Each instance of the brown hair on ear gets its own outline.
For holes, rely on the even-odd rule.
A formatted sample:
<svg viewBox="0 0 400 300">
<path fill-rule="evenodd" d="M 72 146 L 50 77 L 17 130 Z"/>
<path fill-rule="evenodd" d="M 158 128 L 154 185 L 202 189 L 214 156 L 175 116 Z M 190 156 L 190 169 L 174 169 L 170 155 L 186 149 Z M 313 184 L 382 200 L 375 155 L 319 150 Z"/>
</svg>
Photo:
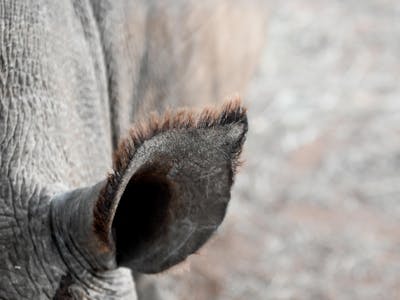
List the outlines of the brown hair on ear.
<svg viewBox="0 0 400 300">
<path fill-rule="evenodd" d="M 168 109 L 165 114 L 161 116 L 155 113 L 151 114 L 149 119 L 135 124 L 130 131 L 128 137 L 122 140 L 114 154 L 113 165 L 113 170 L 108 176 L 107 182 L 100 194 L 99 199 L 94 208 L 94 231 L 104 246 L 110 249 L 114 246 L 111 240 L 111 230 L 112 222 L 118 201 L 115 200 L 122 180 L 138 148 L 146 141 L 161 133 L 171 130 L 184 130 L 213 128 L 233 124 L 243 124 L 245 133 L 247 130 L 247 121 L 246 110 L 241 104 L 241 99 L 238 97 L 219 108 L 206 108 L 200 112 L 184 109 L 174 112 Z M 237 140 L 237 145 L 233 145 L 231 156 L 232 160 L 231 169 L 233 176 L 240 163 L 239 158 L 243 142 L 245 137 Z"/>
</svg>

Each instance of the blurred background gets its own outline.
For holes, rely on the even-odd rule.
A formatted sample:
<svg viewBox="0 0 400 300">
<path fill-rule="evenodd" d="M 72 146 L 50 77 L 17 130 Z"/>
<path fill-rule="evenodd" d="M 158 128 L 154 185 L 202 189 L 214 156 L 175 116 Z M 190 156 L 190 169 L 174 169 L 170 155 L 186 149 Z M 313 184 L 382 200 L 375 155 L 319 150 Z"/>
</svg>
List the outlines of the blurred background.
<svg viewBox="0 0 400 300">
<path fill-rule="evenodd" d="M 151 293 L 162 293 L 164 299 L 230 299 L 400 299 L 400 37 L 400 2 L 396 0 L 292 0 L 288 1 L 266 1 L 268 8 L 268 20 L 265 31 L 266 42 L 261 61 L 244 98 L 249 109 L 250 131 L 243 155 L 245 162 L 237 178 L 232 194 L 232 200 L 224 223 L 214 239 L 196 255 L 191 256 L 187 265 L 156 276 L 159 286 Z"/>
</svg>

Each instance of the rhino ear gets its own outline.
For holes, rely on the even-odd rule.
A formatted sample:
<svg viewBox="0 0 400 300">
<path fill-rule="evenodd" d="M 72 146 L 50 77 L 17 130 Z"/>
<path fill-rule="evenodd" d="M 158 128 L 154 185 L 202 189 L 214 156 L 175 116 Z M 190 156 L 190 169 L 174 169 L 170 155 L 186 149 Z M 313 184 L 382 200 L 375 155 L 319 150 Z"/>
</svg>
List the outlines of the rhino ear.
<svg viewBox="0 0 400 300">
<path fill-rule="evenodd" d="M 148 273 L 159 272 L 180 262 L 204 244 L 223 220 L 230 197 L 230 190 L 247 128 L 247 121 L 245 111 L 238 101 L 233 101 L 218 110 L 208 109 L 197 115 L 183 110 L 175 114 L 168 113 L 163 117 L 152 117 L 148 124 L 135 126 L 128 139 L 122 142 L 115 155 L 114 168 L 106 182 L 99 184 L 95 199 L 89 207 L 93 212 L 92 221 L 92 235 L 96 241 L 86 244 L 91 244 L 91 251 L 102 253 L 111 253 L 117 266 L 127 266 L 135 272 Z"/>
</svg>

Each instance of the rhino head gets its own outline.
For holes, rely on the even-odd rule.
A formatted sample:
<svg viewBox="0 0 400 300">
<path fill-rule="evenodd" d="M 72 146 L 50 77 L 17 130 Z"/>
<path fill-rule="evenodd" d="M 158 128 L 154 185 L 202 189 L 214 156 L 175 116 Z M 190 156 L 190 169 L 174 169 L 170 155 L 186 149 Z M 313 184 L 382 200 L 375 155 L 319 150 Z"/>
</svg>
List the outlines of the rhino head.
<svg viewBox="0 0 400 300">
<path fill-rule="evenodd" d="M 236 91 L 242 93 L 261 56 L 265 25 L 264 0 L 175 1 L 116 1 L 102 0 L 68 1 L 4 1 L 0 1 L 0 299 L 136 299 L 136 287 L 142 297 L 140 280 L 135 288 L 134 278 L 140 278 L 140 273 L 157 273 L 181 262 L 205 243 L 224 218 L 241 149 L 247 129 L 246 111 L 237 99 L 224 106 L 196 113 L 187 110 L 165 113 L 166 107 L 199 107 L 217 101 Z M 150 111 L 158 111 L 163 116 L 147 116 Z"/>
<path fill-rule="evenodd" d="M 15 288 L 20 290 L 21 299 L 31 295 L 56 299 L 136 299 L 132 274 L 160 272 L 182 261 L 201 247 L 215 231 L 224 218 L 230 197 L 230 191 L 247 129 L 246 111 L 237 100 L 219 109 L 207 109 L 200 113 L 194 113 L 184 110 L 159 116 L 153 115 L 145 122 L 135 125 L 127 138 L 122 141 L 114 154 L 113 170 L 101 181 L 91 186 L 50 194 L 40 193 L 41 204 L 35 212 L 29 212 L 26 222 L 21 221 L 19 227 L 32 235 L 32 253 L 27 254 L 6 272 L 12 277 L 11 272 L 27 272 L 26 276 L 38 284 L 34 287 L 40 291 L 31 291 L 16 279 L 14 283 L 23 285 Z M 21 247 L 15 251 L 23 251 L 25 240 L 12 242 Z M 8 206 L 19 204 L 5 203 L 2 210 L 7 212 Z M 30 246 L 25 245 L 29 253 Z"/>
</svg>

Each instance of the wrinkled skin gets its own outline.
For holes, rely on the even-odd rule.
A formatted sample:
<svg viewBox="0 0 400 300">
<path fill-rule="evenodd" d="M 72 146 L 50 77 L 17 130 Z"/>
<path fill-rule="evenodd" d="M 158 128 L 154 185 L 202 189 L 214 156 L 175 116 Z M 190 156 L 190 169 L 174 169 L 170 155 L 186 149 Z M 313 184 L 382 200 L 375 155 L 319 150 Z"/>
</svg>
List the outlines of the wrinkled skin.
<svg viewBox="0 0 400 300">
<path fill-rule="evenodd" d="M 164 111 L 166 106 L 198 105 L 224 98 L 227 94 L 240 91 L 253 70 L 261 47 L 260 36 L 264 26 L 263 18 L 254 2 L 233 1 L 228 7 L 226 1 L 65 1 L 16 1 L 0 0 L 0 295 L 0 299 L 136 299 L 133 276 L 143 272 L 156 273 L 180 262 L 202 245 L 222 221 L 229 198 L 235 161 L 242 145 L 247 126 L 243 109 L 238 106 L 212 115 L 220 121 L 183 127 L 170 126 L 147 136 L 124 156 L 120 153 L 120 165 L 114 165 L 115 177 L 111 184 L 106 174 L 113 168 L 112 156 L 124 136 L 128 144 L 135 140 L 126 134 L 133 121 L 145 118 L 150 110 Z"/>
</svg>

